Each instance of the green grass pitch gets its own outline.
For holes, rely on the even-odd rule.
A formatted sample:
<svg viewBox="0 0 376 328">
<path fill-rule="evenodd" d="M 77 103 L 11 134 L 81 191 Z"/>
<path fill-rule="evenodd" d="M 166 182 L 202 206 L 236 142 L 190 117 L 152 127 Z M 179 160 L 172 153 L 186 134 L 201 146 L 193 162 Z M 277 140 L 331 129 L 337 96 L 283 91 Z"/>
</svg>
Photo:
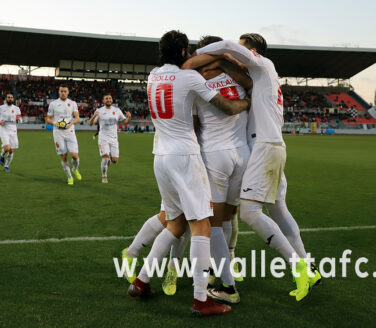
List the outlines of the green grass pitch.
<svg viewBox="0 0 376 328">
<path fill-rule="evenodd" d="M 158 278 L 151 280 L 157 296 L 149 300 L 132 299 L 126 295 L 127 285 L 126 280 L 117 278 L 112 258 L 120 256 L 121 249 L 128 245 L 130 241 L 118 240 L 28 244 L 0 244 L 0 327 L 264 327 L 375 327 L 376 309 L 376 279 L 371 276 L 376 269 L 376 230 L 301 232 L 306 248 L 318 259 L 325 257 L 339 257 L 345 249 L 353 249 L 352 262 L 348 267 L 348 278 L 325 279 L 322 286 L 315 288 L 306 300 L 299 304 L 287 294 L 293 287 L 290 275 L 277 280 L 268 273 L 266 278 L 248 278 L 237 286 L 241 294 L 241 303 L 233 307 L 233 313 L 226 316 L 197 319 L 190 316 L 192 297 L 192 281 L 188 277 L 178 280 L 178 293 L 173 297 L 164 296 Z M 36 239 L 93 236 L 130 236 L 135 234 L 146 219 L 159 211 L 160 198 L 153 173 L 152 135 L 120 134 L 120 160 L 118 165 L 109 167 L 109 185 L 101 185 L 100 164 L 97 143 L 89 132 L 77 132 L 80 150 L 82 181 L 68 187 L 50 132 L 19 132 L 20 148 L 15 155 L 10 174 L 0 171 L 0 240 Z M 351 226 L 368 226 L 376 224 L 376 137 L 338 136 L 286 136 L 288 193 L 287 204 L 301 228 Z M 268 260 L 278 254 L 271 250 L 255 235 L 241 235 L 238 242 L 237 255 L 249 258 L 251 249 L 259 250 L 266 249 Z M 362 267 L 371 273 L 370 277 L 361 280 L 354 273 L 354 258 L 366 256 L 370 262 Z M 341 276 L 341 268 L 337 260 L 337 275 Z M 240 229 L 244 231 L 250 229 L 241 222 Z"/>
</svg>

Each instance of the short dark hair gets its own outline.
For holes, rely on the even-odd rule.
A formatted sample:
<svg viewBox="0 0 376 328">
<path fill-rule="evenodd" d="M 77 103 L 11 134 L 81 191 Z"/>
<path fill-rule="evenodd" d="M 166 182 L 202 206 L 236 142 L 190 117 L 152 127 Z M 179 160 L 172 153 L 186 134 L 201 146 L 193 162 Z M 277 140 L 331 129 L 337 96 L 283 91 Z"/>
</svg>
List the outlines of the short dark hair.
<svg viewBox="0 0 376 328">
<path fill-rule="evenodd" d="M 106 96 L 111 96 L 112 98 L 112 94 L 109 92 L 105 93 L 104 93 L 102 98 L 104 98 Z"/>
<path fill-rule="evenodd" d="M 159 41 L 159 59 L 161 65 L 167 64 L 171 64 L 176 65 L 180 67 L 186 60 L 188 55 L 189 47 L 189 41 L 187 35 L 177 30 L 173 30 L 164 34 Z M 185 50 L 185 56 L 182 55 L 182 50 Z"/>
<path fill-rule="evenodd" d="M 69 89 L 68 85 L 64 83 L 63 83 L 59 85 L 59 88 L 68 88 Z"/>
<path fill-rule="evenodd" d="M 245 46 L 250 49 L 255 48 L 259 54 L 264 55 L 266 51 L 267 47 L 267 43 L 265 39 L 260 35 L 255 33 L 247 33 L 240 36 L 240 40 L 244 40 L 245 42 Z"/>
<path fill-rule="evenodd" d="M 198 49 L 203 47 L 209 44 L 221 41 L 223 41 L 222 37 L 214 36 L 206 35 L 208 36 L 202 36 L 199 41 L 197 45 L 197 47 Z"/>
</svg>

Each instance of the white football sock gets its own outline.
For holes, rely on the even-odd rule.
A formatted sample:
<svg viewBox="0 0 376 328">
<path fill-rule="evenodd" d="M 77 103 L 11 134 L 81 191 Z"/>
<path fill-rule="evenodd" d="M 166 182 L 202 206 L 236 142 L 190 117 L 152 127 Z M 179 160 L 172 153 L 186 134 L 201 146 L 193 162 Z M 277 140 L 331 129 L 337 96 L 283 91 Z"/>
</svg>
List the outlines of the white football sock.
<svg viewBox="0 0 376 328">
<path fill-rule="evenodd" d="M 268 212 L 271 217 L 278 225 L 283 233 L 287 238 L 295 250 L 298 255 L 302 258 L 306 258 L 307 256 L 304 245 L 301 238 L 300 231 L 297 223 L 291 214 L 288 209 L 285 201 L 276 201 L 275 204 L 270 204 L 266 205 Z"/>
<path fill-rule="evenodd" d="M 151 267 L 153 259 L 156 258 L 160 264 L 162 260 L 167 254 L 173 242 L 178 239 L 168 230 L 164 229 L 156 238 L 149 254 L 146 260 L 149 264 L 149 267 Z M 146 268 L 145 264 L 144 264 L 138 276 L 141 281 L 145 283 L 149 283 L 150 278 L 147 274 Z"/>
<path fill-rule="evenodd" d="M 191 236 L 190 259 L 192 264 L 193 259 L 196 258 L 196 264 L 193 273 L 194 298 L 200 301 L 205 302 L 207 299 L 207 287 L 209 278 L 210 256 L 210 238 L 202 236 Z"/>
<path fill-rule="evenodd" d="M 237 244 L 238 230 L 238 217 L 237 213 L 232 215 L 231 220 L 232 228 L 232 232 L 229 245 L 230 257 L 232 260 L 235 256 L 235 249 Z"/>
<path fill-rule="evenodd" d="M 227 244 L 229 246 L 232 233 L 232 225 L 230 220 L 228 221 L 224 221 L 222 224 L 224 236 Z"/>
<path fill-rule="evenodd" d="M 78 169 L 80 161 L 78 157 L 77 159 L 72 158 L 72 170 L 75 171 Z"/>
<path fill-rule="evenodd" d="M 5 167 L 9 167 L 9 166 L 11 163 L 14 156 L 14 153 L 10 153 L 10 155 L 9 153 L 5 161 Z"/>
<path fill-rule="evenodd" d="M 191 235 L 190 233 L 190 229 L 188 228 L 184 234 L 175 242 L 173 244 L 171 248 L 170 255 L 170 260 L 168 266 L 171 269 L 175 269 L 175 261 L 172 260 L 176 257 L 179 261 L 183 255 L 186 248 L 187 244 L 190 239 Z"/>
<path fill-rule="evenodd" d="M 215 262 L 217 268 L 219 268 L 222 258 L 226 258 L 221 275 L 221 279 L 224 284 L 232 286 L 236 284 L 235 283 L 233 277 L 230 270 L 230 255 L 227 242 L 226 242 L 222 227 L 211 227 L 210 242 L 210 247 L 211 255 Z M 231 223 L 230 221 L 227 222 Z"/>
<path fill-rule="evenodd" d="M 154 216 L 148 219 L 137 234 L 132 243 L 129 247 L 127 251 L 126 255 L 130 257 L 137 257 L 142 249 L 148 246 L 161 232 L 164 228 L 163 224 L 162 224 L 158 218 L 158 215 L 154 215 Z"/>
<path fill-rule="evenodd" d="M 102 158 L 101 165 L 102 178 L 103 177 L 107 177 L 107 173 L 109 165 L 110 159 L 108 158 Z"/>
<path fill-rule="evenodd" d="M 69 179 L 72 179 L 72 176 L 69 164 L 67 163 L 69 162 L 63 162 L 62 160 L 61 164 L 66 174 Z"/>
<path fill-rule="evenodd" d="M 240 215 L 241 219 L 246 223 L 272 248 L 276 250 L 283 256 L 286 261 L 290 264 L 290 258 L 293 258 L 293 254 L 296 253 L 294 249 L 291 245 L 288 240 L 282 232 L 277 224 L 269 217 L 262 212 L 263 205 L 257 202 L 251 201 L 241 200 Z"/>
<path fill-rule="evenodd" d="M 2 148 L 0 157 L 4 157 L 6 153 L 3 148 Z"/>
</svg>

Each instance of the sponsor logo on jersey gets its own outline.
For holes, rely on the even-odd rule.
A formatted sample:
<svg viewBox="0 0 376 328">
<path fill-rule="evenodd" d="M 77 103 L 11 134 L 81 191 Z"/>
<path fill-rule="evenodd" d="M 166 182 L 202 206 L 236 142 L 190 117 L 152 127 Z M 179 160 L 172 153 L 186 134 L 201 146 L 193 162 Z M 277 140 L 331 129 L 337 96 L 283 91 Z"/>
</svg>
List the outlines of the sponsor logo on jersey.
<svg viewBox="0 0 376 328">
<path fill-rule="evenodd" d="M 69 108 L 71 106 L 69 102 L 67 105 Z"/>
<path fill-rule="evenodd" d="M 115 115 L 115 112 L 113 112 L 113 115 Z"/>
</svg>

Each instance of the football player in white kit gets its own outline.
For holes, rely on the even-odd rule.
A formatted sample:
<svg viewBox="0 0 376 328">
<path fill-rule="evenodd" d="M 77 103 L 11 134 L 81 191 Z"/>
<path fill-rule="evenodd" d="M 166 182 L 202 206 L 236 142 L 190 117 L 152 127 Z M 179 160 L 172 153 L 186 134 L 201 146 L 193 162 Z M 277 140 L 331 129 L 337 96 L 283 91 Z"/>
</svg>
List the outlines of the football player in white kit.
<svg viewBox="0 0 376 328">
<path fill-rule="evenodd" d="M 267 45 L 263 37 L 257 34 L 245 34 L 240 37 L 239 44 L 229 41 L 218 42 L 197 50 L 197 54 L 204 54 L 221 55 L 228 54 L 245 65 L 254 84 L 252 95 L 252 106 L 249 113 L 248 128 L 248 136 L 251 154 L 242 182 L 240 214 L 241 219 L 245 222 L 271 247 L 279 251 L 288 263 L 297 254 L 300 258 L 296 266 L 296 271 L 300 277 L 294 276 L 298 288 L 290 293 L 298 301 L 302 300 L 309 292 L 310 288 L 321 280 L 319 272 L 314 268 L 308 268 L 304 260 L 307 255 L 300 234 L 299 227 L 287 208 L 285 200 L 287 184 L 284 172 L 286 157 L 285 144 L 282 137 L 283 115 L 283 97 L 276 70 L 272 61 L 264 57 Z M 262 213 L 264 203 L 268 210 L 270 217 Z"/>
<path fill-rule="evenodd" d="M 211 195 L 206 170 L 200 154 L 200 148 L 193 128 L 192 108 L 194 101 L 198 97 L 210 102 L 230 114 L 237 114 L 247 109 L 250 105 L 250 100 L 228 100 L 206 86 L 206 81 L 199 73 L 193 70 L 181 70 L 181 66 L 188 57 L 189 43 L 187 36 L 177 31 L 171 31 L 163 35 L 159 43 L 160 61 L 163 66 L 155 68 L 150 74 L 148 81 L 148 89 L 149 107 L 156 132 L 154 139 L 154 170 L 167 215 L 167 227 L 158 235 L 146 260 L 150 265 L 153 258 L 160 262 L 168 252 L 173 242 L 185 233 L 188 220 L 192 236 L 191 240 L 190 257 L 195 264 L 193 272 L 194 290 L 193 314 L 198 315 L 223 314 L 231 311 L 231 307 L 217 303 L 207 297 L 207 287 L 209 275 L 210 257 L 210 226 L 209 217 L 213 215 L 211 204 Z M 152 296 L 152 292 L 149 284 L 150 279 L 144 264 L 138 276 L 129 287 L 128 292 L 131 296 Z"/>
<path fill-rule="evenodd" d="M 59 98 L 51 102 L 48 109 L 47 118 L 47 123 L 54 125 L 53 134 L 57 154 L 61 156 L 61 163 L 65 173 L 66 173 L 68 180 L 68 185 L 74 185 L 74 180 L 72 174 L 73 173 L 74 177 L 78 180 L 82 180 L 82 177 L 78 170 L 79 165 L 78 144 L 75 132 L 74 125 L 80 122 L 80 120 L 77 103 L 68 98 L 69 92 L 68 86 L 64 84 L 59 86 Z M 70 152 L 72 159 L 72 172 L 71 172 L 69 164 L 67 160 L 67 153 Z M 59 127 L 59 123 L 63 121 L 67 123 L 64 127 Z"/>
<path fill-rule="evenodd" d="M 0 106 L 0 135 L 2 147 L 0 158 L 0 164 L 4 167 L 4 171 L 9 173 L 10 171 L 9 167 L 11 163 L 14 156 L 14 150 L 19 148 L 18 142 L 17 129 L 16 122 L 21 120 L 21 113 L 19 107 L 14 105 L 14 97 L 11 93 L 7 93 L 5 101 L 5 104 Z"/>
<path fill-rule="evenodd" d="M 131 118 L 130 112 L 126 112 L 126 117 L 119 108 L 112 105 L 113 101 L 112 95 L 110 93 L 104 94 L 103 99 L 104 106 L 96 110 L 94 114 L 89 121 L 90 127 L 98 121 L 100 127 L 98 141 L 99 151 L 102 158 L 101 165 L 102 179 L 102 183 L 108 183 L 107 174 L 108 169 L 111 162 L 115 164 L 118 162 L 119 154 L 119 145 L 117 132 L 118 128 L 118 122 L 122 120 L 124 124 L 128 124 Z"/>
<path fill-rule="evenodd" d="M 250 155 L 246 137 L 247 113 L 243 112 L 237 115 L 228 116 L 211 104 L 202 100 L 201 98 L 197 98 L 193 110 L 193 117 L 203 160 L 207 170 L 212 195 L 214 216 L 210 218 L 211 227 L 210 240 L 212 256 L 219 268 L 222 258 L 226 259 L 221 274 L 222 284 L 218 289 L 210 288 L 207 293 L 212 298 L 234 303 L 240 302 L 240 298 L 235 286 L 235 282 L 230 269 L 230 259 L 229 246 L 231 235 L 231 215 L 240 203 L 240 191 L 242 178 Z M 195 69 L 199 68 L 199 72 L 205 77 L 209 88 L 217 91 L 227 99 L 242 99 L 246 96 L 246 92 L 234 79 L 238 80 L 248 89 L 252 89 L 252 80 L 237 66 L 226 61 L 222 63 L 232 68 L 231 76 L 227 75 L 218 67 L 213 68 L 205 66 L 201 67 L 201 62 L 197 63 L 194 56 L 183 64 L 182 69 Z M 198 49 L 208 44 L 222 40 L 221 38 L 213 36 L 202 37 L 198 45 Z M 163 284 L 176 283 L 176 279 L 172 279 L 176 270 L 170 260 L 168 273 Z M 215 280 L 211 277 L 211 286 Z"/>
</svg>

